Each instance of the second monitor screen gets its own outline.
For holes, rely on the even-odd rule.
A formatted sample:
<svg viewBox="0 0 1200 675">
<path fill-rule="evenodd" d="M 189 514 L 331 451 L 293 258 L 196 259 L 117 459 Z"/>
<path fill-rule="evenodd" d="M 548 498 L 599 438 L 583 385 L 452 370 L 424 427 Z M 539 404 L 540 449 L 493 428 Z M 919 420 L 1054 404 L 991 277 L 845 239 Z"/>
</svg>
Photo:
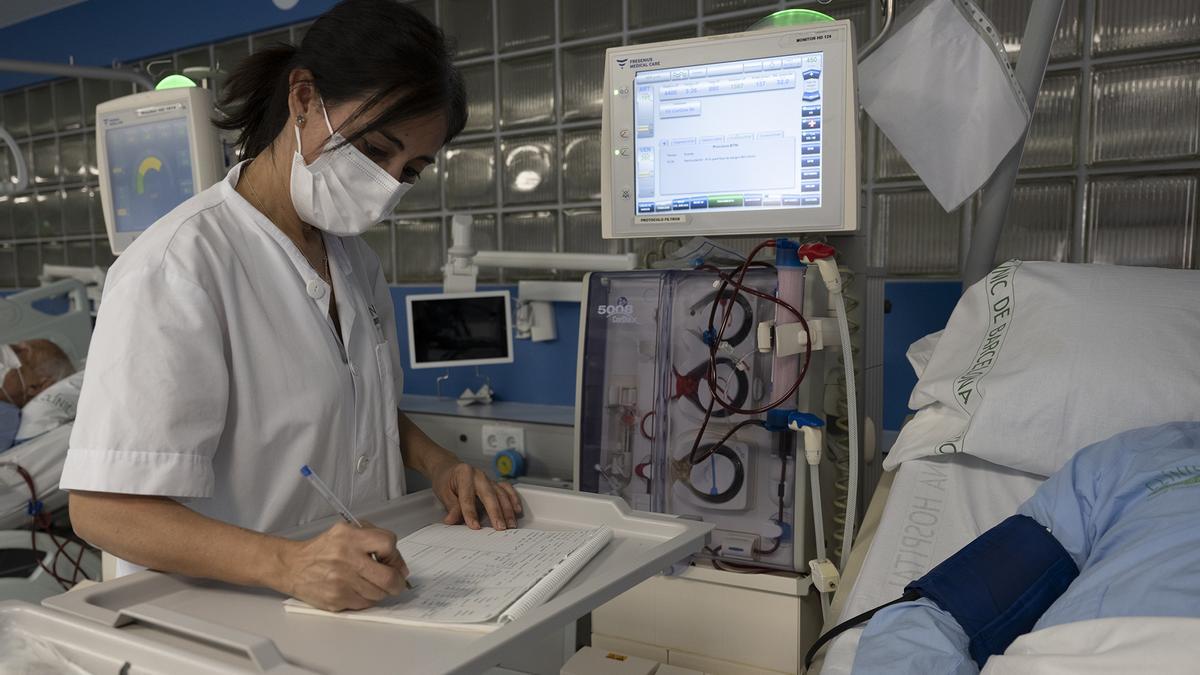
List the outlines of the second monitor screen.
<svg viewBox="0 0 1200 675">
<path fill-rule="evenodd" d="M 195 193 L 187 122 L 186 117 L 142 124 L 129 124 L 108 129 L 105 136 L 116 232 L 133 232 L 145 229 Z"/>
<path fill-rule="evenodd" d="M 506 296 L 493 296 L 415 300 L 411 303 L 414 365 L 425 364 L 510 358 Z"/>
<path fill-rule="evenodd" d="M 635 77 L 636 198 L 638 214 L 705 209 L 815 208 L 821 206 L 822 82 L 822 52 L 638 72 Z"/>
</svg>

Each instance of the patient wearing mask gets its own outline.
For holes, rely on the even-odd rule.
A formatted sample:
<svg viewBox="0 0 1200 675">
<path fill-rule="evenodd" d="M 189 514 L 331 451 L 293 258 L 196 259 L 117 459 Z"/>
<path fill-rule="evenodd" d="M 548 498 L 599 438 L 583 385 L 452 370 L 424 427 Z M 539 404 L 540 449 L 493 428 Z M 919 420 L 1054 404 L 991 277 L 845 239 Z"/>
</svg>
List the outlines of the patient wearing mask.
<svg viewBox="0 0 1200 675">
<path fill-rule="evenodd" d="M 0 452 L 12 447 L 20 425 L 21 409 L 49 387 L 72 374 L 74 369 L 68 356 L 50 340 L 34 339 L 0 346 Z"/>
</svg>

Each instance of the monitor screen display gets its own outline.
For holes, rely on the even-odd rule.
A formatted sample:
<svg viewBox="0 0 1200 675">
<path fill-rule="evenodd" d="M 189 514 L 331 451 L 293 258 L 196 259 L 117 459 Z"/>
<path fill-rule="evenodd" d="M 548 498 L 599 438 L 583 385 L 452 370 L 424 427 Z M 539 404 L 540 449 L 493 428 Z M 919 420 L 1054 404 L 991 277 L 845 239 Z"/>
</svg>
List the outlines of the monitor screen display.
<svg viewBox="0 0 1200 675">
<path fill-rule="evenodd" d="M 195 193 L 187 118 L 180 117 L 156 122 L 116 126 L 105 131 L 105 140 L 116 232 L 137 232 L 145 229 Z"/>
<path fill-rule="evenodd" d="M 633 81 L 636 214 L 706 210 L 740 211 L 791 208 L 818 208 L 822 206 L 822 131 L 823 52 L 638 71 Z"/>
<path fill-rule="evenodd" d="M 509 297 L 507 293 L 482 293 L 430 297 L 412 296 L 408 297 L 412 364 L 414 368 L 508 362 L 512 360 Z"/>
</svg>

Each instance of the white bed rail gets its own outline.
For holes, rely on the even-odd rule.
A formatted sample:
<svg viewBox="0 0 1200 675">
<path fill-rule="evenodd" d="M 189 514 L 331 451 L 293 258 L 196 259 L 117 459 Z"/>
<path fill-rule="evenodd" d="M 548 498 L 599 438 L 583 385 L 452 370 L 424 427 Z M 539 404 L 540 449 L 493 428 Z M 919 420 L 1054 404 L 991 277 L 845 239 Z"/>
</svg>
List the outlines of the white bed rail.
<svg viewBox="0 0 1200 675">
<path fill-rule="evenodd" d="M 43 338 L 51 340 L 66 352 L 77 369 L 81 367 L 86 359 L 92 328 L 92 314 L 86 286 L 78 279 L 65 279 L 14 294 L 5 298 L 0 298 L 0 345 L 27 339 Z M 37 307 L 35 303 L 56 298 L 66 296 L 69 304 L 67 312 L 60 314 L 48 313 Z"/>
</svg>

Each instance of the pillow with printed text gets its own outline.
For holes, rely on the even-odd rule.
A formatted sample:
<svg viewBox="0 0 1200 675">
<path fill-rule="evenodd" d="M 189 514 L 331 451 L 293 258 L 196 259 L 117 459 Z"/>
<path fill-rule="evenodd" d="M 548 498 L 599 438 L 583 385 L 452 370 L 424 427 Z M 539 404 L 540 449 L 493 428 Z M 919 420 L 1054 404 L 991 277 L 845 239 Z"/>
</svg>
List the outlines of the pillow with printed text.
<svg viewBox="0 0 1200 675">
<path fill-rule="evenodd" d="M 1200 421 L 1200 271 L 1008 260 L 964 293 L 936 342 L 908 403 L 917 413 L 902 430 L 884 465 L 889 471 L 907 459 L 940 454 L 967 453 L 1006 467 L 1048 476 L 1068 461 L 1078 449 L 1126 430 L 1173 421 Z"/>
<path fill-rule="evenodd" d="M 18 444 L 39 436 L 75 419 L 84 373 L 80 371 L 47 388 L 22 408 L 20 425 L 16 438 Z"/>
</svg>

